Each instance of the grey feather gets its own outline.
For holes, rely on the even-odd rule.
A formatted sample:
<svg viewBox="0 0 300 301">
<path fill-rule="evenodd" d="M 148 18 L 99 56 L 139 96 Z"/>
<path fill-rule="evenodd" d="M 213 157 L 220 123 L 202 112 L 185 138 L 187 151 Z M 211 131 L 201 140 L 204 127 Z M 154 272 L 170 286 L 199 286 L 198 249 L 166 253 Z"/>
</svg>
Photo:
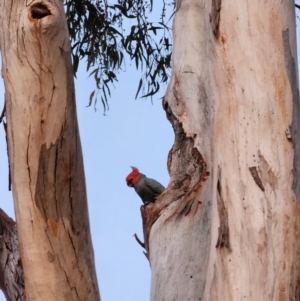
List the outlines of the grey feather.
<svg viewBox="0 0 300 301">
<path fill-rule="evenodd" d="M 143 174 L 140 174 L 141 176 L 140 180 L 135 184 L 133 185 L 135 190 L 145 204 L 152 202 L 154 202 L 157 197 L 165 190 L 165 187 L 154 179 L 148 178 Z"/>
</svg>

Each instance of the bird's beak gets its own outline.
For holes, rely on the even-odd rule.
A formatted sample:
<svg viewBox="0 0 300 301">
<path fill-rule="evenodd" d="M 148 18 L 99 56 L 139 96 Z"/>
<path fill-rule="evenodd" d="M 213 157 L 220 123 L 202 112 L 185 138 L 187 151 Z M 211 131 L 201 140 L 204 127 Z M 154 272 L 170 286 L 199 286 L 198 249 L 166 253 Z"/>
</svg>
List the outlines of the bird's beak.
<svg viewBox="0 0 300 301">
<path fill-rule="evenodd" d="M 129 187 L 133 187 L 132 183 L 130 182 L 132 181 L 128 181 L 127 184 Z"/>
</svg>

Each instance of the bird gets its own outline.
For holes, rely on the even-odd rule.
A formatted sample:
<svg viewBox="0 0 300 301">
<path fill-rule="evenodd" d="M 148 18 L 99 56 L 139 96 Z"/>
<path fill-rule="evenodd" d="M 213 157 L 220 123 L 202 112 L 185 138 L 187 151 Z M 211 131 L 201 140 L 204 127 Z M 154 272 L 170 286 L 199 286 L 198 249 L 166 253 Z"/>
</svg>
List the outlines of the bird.
<svg viewBox="0 0 300 301">
<path fill-rule="evenodd" d="M 131 166 L 132 170 L 133 171 L 127 175 L 126 180 L 127 184 L 129 187 L 133 187 L 142 200 L 144 204 L 152 203 L 155 202 L 156 198 L 165 190 L 165 187 L 161 184 L 155 180 L 147 177 L 143 174 L 139 172 L 138 168 Z"/>
</svg>

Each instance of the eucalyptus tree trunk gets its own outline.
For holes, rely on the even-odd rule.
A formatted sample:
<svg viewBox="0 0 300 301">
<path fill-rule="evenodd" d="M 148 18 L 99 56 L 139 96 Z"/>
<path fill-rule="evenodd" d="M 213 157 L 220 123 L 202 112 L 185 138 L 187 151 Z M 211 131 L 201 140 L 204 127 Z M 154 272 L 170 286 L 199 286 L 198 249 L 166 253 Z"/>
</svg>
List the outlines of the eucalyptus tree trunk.
<svg viewBox="0 0 300 301">
<path fill-rule="evenodd" d="M 152 269 L 151 301 L 200 300 L 212 301 L 259 300 L 300 300 L 299 280 L 300 266 L 299 254 L 300 250 L 300 185 L 299 181 L 300 159 L 300 131 L 294 5 L 292 0 L 263 0 L 239 1 L 223 0 L 178 0 L 173 26 L 173 63 L 171 80 L 164 99 L 164 107 L 175 132 L 175 142 L 169 154 L 168 167 L 171 179 L 168 187 L 155 203 L 141 208 L 144 220 L 145 244 Z"/>
<path fill-rule="evenodd" d="M 0 5 L 0 41 L 3 67 L 2 72 L 4 78 L 8 142 L 11 179 L 20 249 L 25 279 L 26 300 L 69 300 L 100 300 L 95 272 L 93 248 L 90 235 L 82 154 L 76 115 L 75 98 L 68 31 L 64 12 L 61 0 L 37 1 L 11 0 L 1 0 Z"/>
</svg>

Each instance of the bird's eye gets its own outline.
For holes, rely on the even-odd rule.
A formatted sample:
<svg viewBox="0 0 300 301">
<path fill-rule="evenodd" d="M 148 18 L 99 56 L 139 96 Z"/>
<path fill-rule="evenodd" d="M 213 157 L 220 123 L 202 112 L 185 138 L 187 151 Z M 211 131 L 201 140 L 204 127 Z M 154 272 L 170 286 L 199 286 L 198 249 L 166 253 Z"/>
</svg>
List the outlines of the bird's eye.
<svg viewBox="0 0 300 301">
<path fill-rule="evenodd" d="M 127 185 L 130 187 L 132 187 L 133 186 L 132 181 L 132 179 L 131 179 L 127 181 Z"/>
</svg>

